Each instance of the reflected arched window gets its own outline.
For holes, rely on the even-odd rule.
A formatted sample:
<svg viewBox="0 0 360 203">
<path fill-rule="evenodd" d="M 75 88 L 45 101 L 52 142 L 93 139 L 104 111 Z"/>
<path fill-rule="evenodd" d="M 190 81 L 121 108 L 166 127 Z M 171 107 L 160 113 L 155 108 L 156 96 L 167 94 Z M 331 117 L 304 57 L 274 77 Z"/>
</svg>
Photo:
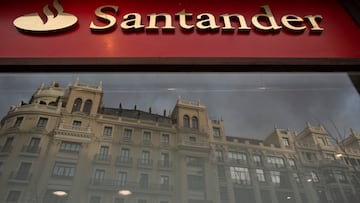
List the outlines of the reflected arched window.
<svg viewBox="0 0 360 203">
<path fill-rule="evenodd" d="M 80 111 L 81 106 L 82 102 L 82 99 L 81 98 L 77 98 L 74 102 L 72 110 L 72 112 L 76 112 Z"/>
<path fill-rule="evenodd" d="M 57 103 L 55 102 L 51 102 L 47 105 L 52 106 L 57 106 Z"/>
<path fill-rule="evenodd" d="M 183 124 L 185 128 L 189 128 L 190 126 L 190 120 L 188 115 L 184 115 L 183 120 Z"/>
<path fill-rule="evenodd" d="M 198 129 L 198 118 L 194 116 L 192 118 L 192 128 Z"/>
<path fill-rule="evenodd" d="M 83 112 L 87 114 L 88 115 L 89 115 L 91 110 L 92 104 L 92 100 L 88 99 L 89 100 L 86 100 L 84 105 Z"/>
</svg>

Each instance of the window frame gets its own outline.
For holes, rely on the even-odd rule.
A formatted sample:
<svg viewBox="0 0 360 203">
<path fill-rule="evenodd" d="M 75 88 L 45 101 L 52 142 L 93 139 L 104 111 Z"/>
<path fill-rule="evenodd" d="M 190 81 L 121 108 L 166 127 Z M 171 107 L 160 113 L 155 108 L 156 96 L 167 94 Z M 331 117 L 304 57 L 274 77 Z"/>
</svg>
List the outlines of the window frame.
<svg viewBox="0 0 360 203">
<path fill-rule="evenodd" d="M 325 158 L 331 160 L 336 160 L 336 159 L 333 153 L 325 153 Z"/>
<path fill-rule="evenodd" d="M 82 125 L 82 121 L 78 120 L 73 120 L 72 125 L 74 127 L 81 127 Z"/>
<path fill-rule="evenodd" d="M 216 161 L 220 162 L 224 162 L 224 158 L 223 151 L 218 149 L 214 151 L 216 152 L 215 153 Z"/>
<path fill-rule="evenodd" d="M 133 132 L 133 129 L 131 128 L 125 128 L 123 129 L 122 138 L 127 140 L 131 140 Z"/>
<path fill-rule="evenodd" d="M 168 175 L 160 175 L 160 185 L 163 186 L 169 187 L 170 185 L 170 176 Z"/>
<path fill-rule="evenodd" d="M 340 182 L 343 183 L 347 183 L 348 181 L 346 176 L 344 172 L 340 170 L 335 170 L 334 173 L 335 178 Z"/>
<path fill-rule="evenodd" d="M 123 161 L 129 161 L 130 159 L 130 148 L 121 148 L 120 153 L 120 160 Z"/>
<path fill-rule="evenodd" d="M 289 147 L 290 145 L 289 138 L 287 137 L 282 137 L 282 142 L 285 147 Z"/>
<path fill-rule="evenodd" d="M 281 173 L 282 172 L 278 171 L 271 170 L 270 173 L 271 181 L 273 184 L 280 185 L 281 181 Z"/>
<path fill-rule="evenodd" d="M 150 164 L 151 162 L 150 151 L 148 150 L 142 150 L 140 160 L 141 160 L 141 164 Z"/>
<path fill-rule="evenodd" d="M 311 179 L 312 182 L 316 182 L 314 183 L 320 182 L 319 178 L 316 172 L 315 171 L 311 171 L 310 173 Z"/>
<path fill-rule="evenodd" d="M 147 173 L 140 173 L 139 178 L 139 184 L 141 187 L 148 188 L 149 186 L 149 174 Z"/>
<path fill-rule="evenodd" d="M 147 144 L 151 143 L 152 136 L 152 132 L 147 130 L 143 131 L 143 142 L 145 143 L 149 143 Z"/>
<path fill-rule="evenodd" d="M 160 139 L 161 144 L 168 145 L 170 144 L 170 134 L 164 133 L 162 133 L 161 136 L 161 141 Z"/>
<path fill-rule="evenodd" d="M 184 115 L 183 118 L 183 127 L 186 128 L 190 128 L 190 116 L 186 115 Z"/>
<path fill-rule="evenodd" d="M 256 170 L 255 168 L 256 177 L 258 182 L 263 183 L 267 182 L 266 181 L 264 170 L 262 169 L 257 168 Z"/>
<path fill-rule="evenodd" d="M 282 157 L 272 156 L 267 156 L 266 158 L 267 164 L 273 168 L 285 168 L 285 163 L 283 158 Z"/>
<path fill-rule="evenodd" d="M 24 118 L 23 116 L 18 116 L 20 117 L 16 117 L 16 119 L 14 123 L 13 127 L 20 127 L 23 122 Z"/>
<path fill-rule="evenodd" d="M 116 185 L 119 186 L 125 186 L 127 185 L 128 177 L 128 172 L 124 171 L 117 171 L 116 176 Z"/>
<path fill-rule="evenodd" d="M 27 180 L 31 174 L 32 169 L 33 165 L 33 163 L 29 161 L 21 161 L 19 164 L 18 169 L 17 167 L 15 178 L 19 180 Z M 26 168 L 28 170 L 24 170 L 23 166 L 26 164 L 30 167 Z"/>
<path fill-rule="evenodd" d="M 46 117 L 39 117 L 36 127 L 41 128 L 46 128 L 47 124 L 49 119 Z"/>
<path fill-rule="evenodd" d="M 198 117 L 194 116 L 192 116 L 191 121 L 191 128 L 194 129 L 199 129 L 199 121 Z"/>
<path fill-rule="evenodd" d="M 161 153 L 160 151 L 160 162 L 161 166 L 168 167 L 170 167 L 170 154 L 171 153 L 162 151 Z"/>
<path fill-rule="evenodd" d="M 195 144 L 197 140 L 195 136 L 190 136 L 189 138 L 189 142 L 192 144 Z"/>
<path fill-rule="evenodd" d="M 84 103 L 83 111 L 86 115 L 90 115 L 92 106 L 93 105 L 93 101 L 91 99 L 87 99 Z"/>
<path fill-rule="evenodd" d="M 322 136 L 317 136 L 317 140 L 318 144 L 325 146 L 327 145 L 326 138 Z"/>
<path fill-rule="evenodd" d="M 110 146 L 106 145 L 100 145 L 99 149 L 98 158 L 102 160 L 107 160 L 109 158 L 110 154 Z"/>
<path fill-rule="evenodd" d="M 262 156 L 258 154 L 253 154 L 252 157 L 252 159 L 256 166 L 262 166 L 263 165 L 262 160 Z"/>
<path fill-rule="evenodd" d="M 9 190 L 7 194 L 5 199 L 5 203 L 14 203 L 19 202 L 20 198 L 21 200 L 22 191 L 18 190 Z M 15 195 L 11 193 L 14 192 L 18 193 L 19 194 L 15 194 L 18 196 L 13 196 Z"/>
<path fill-rule="evenodd" d="M 82 98 L 79 97 L 75 99 L 73 103 L 72 110 L 71 112 L 73 113 L 76 112 L 80 112 L 81 110 L 82 102 Z"/>
<path fill-rule="evenodd" d="M 187 174 L 186 179 L 187 177 L 187 186 L 188 190 L 203 191 L 206 189 L 204 176 L 203 175 Z"/>
<path fill-rule="evenodd" d="M 291 169 L 292 168 L 296 168 L 296 163 L 294 159 L 292 158 L 288 158 L 288 163 Z"/>
<path fill-rule="evenodd" d="M 102 136 L 107 137 L 111 137 L 113 134 L 113 126 L 111 126 L 105 125 L 103 128 Z"/>
<path fill-rule="evenodd" d="M 232 151 L 228 151 L 228 158 L 231 162 L 239 164 L 247 164 L 248 162 L 248 158 L 246 153 L 244 152 Z"/>
<path fill-rule="evenodd" d="M 4 144 L 1 149 L 1 152 L 10 152 L 12 149 L 15 137 L 13 136 L 9 136 L 11 137 L 7 137 Z"/>
<path fill-rule="evenodd" d="M 106 170 L 102 168 L 96 168 L 94 171 L 94 182 L 98 184 L 104 182 L 106 174 Z"/>
<path fill-rule="evenodd" d="M 293 172 L 292 175 L 293 179 L 294 177 L 295 182 L 299 184 L 300 182 L 301 184 L 301 180 L 299 174 L 297 172 Z"/>
<path fill-rule="evenodd" d="M 221 137 L 221 129 L 218 127 L 214 127 L 212 128 L 213 130 L 213 137 L 218 137 L 216 138 Z"/>
<path fill-rule="evenodd" d="M 77 164 L 76 163 L 68 162 L 63 162 L 57 161 L 59 162 L 55 162 L 52 172 L 52 176 L 55 177 L 68 178 L 72 178 L 74 177 L 76 172 L 76 168 Z"/>
<path fill-rule="evenodd" d="M 64 141 L 64 140 L 60 143 L 59 152 L 74 153 L 80 153 L 81 147 L 81 143 L 76 142 Z"/>
<path fill-rule="evenodd" d="M 250 173 L 249 168 L 245 167 L 235 166 L 230 166 L 230 176 L 233 183 L 244 185 L 251 185 L 251 177 Z"/>
</svg>

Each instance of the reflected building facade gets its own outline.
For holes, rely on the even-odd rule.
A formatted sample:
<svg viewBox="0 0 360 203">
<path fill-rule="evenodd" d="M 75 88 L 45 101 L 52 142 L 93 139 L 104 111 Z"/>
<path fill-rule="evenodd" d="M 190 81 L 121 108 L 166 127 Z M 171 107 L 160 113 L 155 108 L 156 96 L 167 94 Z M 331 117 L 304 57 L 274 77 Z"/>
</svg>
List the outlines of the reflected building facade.
<svg viewBox="0 0 360 203">
<path fill-rule="evenodd" d="M 351 203 L 359 201 L 360 187 L 360 134 L 354 131 L 345 140 L 338 140 L 335 145 L 329 134 L 323 126 L 314 126 L 308 122 L 300 133 L 293 132 L 288 129 L 276 129 L 264 140 L 225 136 L 223 120 L 210 120 L 206 108 L 200 101 L 194 102 L 178 99 L 171 113 L 166 111 L 161 115 L 152 113 L 150 108 L 147 112 L 136 109 L 124 109 L 121 104 L 116 108 L 109 108 L 102 105 L 103 90 L 101 85 L 82 84 L 77 79 L 71 86 L 64 88 L 55 83 L 48 86 L 42 85 L 33 95 L 29 102 L 12 106 L 1 122 L 0 139 L 0 202 L 63 203 L 67 202 L 86 203 L 214 203 L 218 202 L 227 203 L 252 202 L 261 203 L 311 203 L 316 202 Z M 130 195 L 118 194 L 126 190 L 131 191 Z"/>
</svg>

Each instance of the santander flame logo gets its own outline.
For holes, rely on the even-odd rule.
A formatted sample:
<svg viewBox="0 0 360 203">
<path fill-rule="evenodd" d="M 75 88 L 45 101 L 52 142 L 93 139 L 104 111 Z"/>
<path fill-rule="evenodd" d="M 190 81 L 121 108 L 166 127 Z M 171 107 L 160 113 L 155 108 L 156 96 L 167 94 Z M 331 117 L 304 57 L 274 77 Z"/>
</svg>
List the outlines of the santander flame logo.
<svg viewBox="0 0 360 203">
<path fill-rule="evenodd" d="M 54 32 L 63 31 L 69 29 L 75 25 L 78 20 L 76 16 L 68 13 L 64 12 L 63 8 L 58 1 L 59 0 L 54 0 L 53 5 L 57 12 L 57 14 L 55 14 L 50 10 L 49 5 L 44 6 L 43 11 L 46 17 L 47 18 L 43 20 L 38 13 L 32 13 L 21 16 L 17 18 L 13 21 L 14 26 L 20 30 L 25 31 L 44 33 L 49 32 Z"/>
</svg>

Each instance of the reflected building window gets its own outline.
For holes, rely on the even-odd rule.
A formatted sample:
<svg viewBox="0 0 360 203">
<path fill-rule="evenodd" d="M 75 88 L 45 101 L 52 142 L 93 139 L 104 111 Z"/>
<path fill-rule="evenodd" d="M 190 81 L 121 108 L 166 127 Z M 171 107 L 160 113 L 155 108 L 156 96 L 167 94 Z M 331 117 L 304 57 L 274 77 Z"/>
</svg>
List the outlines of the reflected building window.
<svg viewBox="0 0 360 203">
<path fill-rule="evenodd" d="M 198 127 L 198 118 L 194 116 L 192 118 L 192 128 L 197 129 L 198 129 L 199 125 Z"/>
<path fill-rule="evenodd" d="M 88 115 L 89 115 L 91 110 L 92 104 L 92 100 L 88 99 L 89 100 L 86 100 L 84 105 L 83 112 Z"/>
<path fill-rule="evenodd" d="M 267 164 L 273 168 L 284 168 L 285 166 L 283 158 L 279 157 L 268 156 L 267 158 L 266 156 L 267 162 Z"/>
<path fill-rule="evenodd" d="M 260 155 L 254 154 L 253 157 L 253 161 L 256 166 L 262 166 L 262 162 L 261 157 Z"/>
<path fill-rule="evenodd" d="M 8 196 L 7 194 L 6 201 L 4 202 L 9 203 L 14 203 L 18 202 L 20 198 L 21 192 L 19 191 L 11 190 L 13 191 L 9 191 Z"/>
<path fill-rule="evenodd" d="M 161 139 L 161 143 L 167 145 L 168 145 L 170 141 L 170 137 L 169 134 L 162 134 Z"/>
<path fill-rule="evenodd" d="M 124 141 L 130 141 L 132 136 L 132 129 L 125 128 L 123 132 L 123 136 L 122 136 Z"/>
<path fill-rule="evenodd" d="M 112 127 L 108 126 L 104 126 L 103 131 L 103 136 L 112 136 Z"/>
<path fill-rule="evenodd" d="M 74 102 L 72 110 L 72 112 L 79 112 L 81 108 L 82 103 L 82 99 L 81 98 L 77 98 Z"/>
<path fill-rule="evenodd" d="M 183 120 L 183 124 L 184 128 L 190 128 L 190 119 L 188 115 L 184 115 Z"/>
<path fill-rule="evenodd" d="M 256 169 L 256 174 L 258 182 L 266 182 L 264 173 L 263 169 Z"/>
<path fill-rule="evenodd" d="M 231 151 L 229 152 L 228 153 L 228 158 L 231 163 L 242 164 L 246 164 L 247 162 L 247 155 L 245 153 L 239 152 L 235 152 Z"/>
<path fill-rule="evenodd" d="M 289 139 L 286 137 L 282 137 L 283 145 L 286 147 L 290 146 Z"/>
<path fill-rule="evenodd" d="M 213 136 L 216 137 L 220 137 L 221 135 L 220 128 L 214 127 L 213 128 Z"/>
<path fill-rule="evenodd" d="M 270 171 L 271 180 L 273 184 L 280 185 L 280 172 L 278 171 Z"/>
<path fill-rule="evenodd" d="M 20 127 L 21 124 L 24 118 L 25 117 L 17 117 L 15 122 L 14 127 Z"/>
<path fill-rule="evenodd" d="M 119 173 L 118 171 L 117 177 L 117 181 L 116 181 L 118 186 L 125 186 L 127 181 L 127 173 L 125 172 L 120 171 Z"/>
<path fill-rule="evenodd" d="M 72 163 L 68 163 L 56 162 L 54 167 L 52 175 L 58 177 L 69 178 L 74 177 L 75 173 L 76 164 Z"/>
<path fill-rule="evenodd" d="M 312 181 L 315 182 L 319 182 L 319 179 L 317 174 L 313 171 L 310 172 L 310 173 Z"/>
<path fill-rule="evenodd" d="M 149 175 L 147 174 L 140 174 L 139 185 L 141 188 L 148 188 L 149 180 Z"/>
<path fill-rule="evenodd" d="M 94 176 L 94 182 L 95 184 L 99 184 L 103 183 L 103 182 L 105 178 L 105 170 L 103 169 L 96 169 Z"/>
<path fill-rule="evenodd" d="M 216 159 L 218 162 L 223 162 L 224 161 L 223 152 L 221 150 L 217 150 L 215 151 Z"/>
<path fill-rule="evenodd" d="M 251 184 L 251 180 L 250 175 L 248 168 L 238 167 L 230 167 L 230 172 L 232 181 L 235 183 L 245 185 L 249 185 Z"/>
<path fill-rule="evenodd" d="M 45 128 L 47 124 L 48 120 L 48 118 L 40 117 L 37 124 L 37 127 L 41 128 Z"/>
</svg>

